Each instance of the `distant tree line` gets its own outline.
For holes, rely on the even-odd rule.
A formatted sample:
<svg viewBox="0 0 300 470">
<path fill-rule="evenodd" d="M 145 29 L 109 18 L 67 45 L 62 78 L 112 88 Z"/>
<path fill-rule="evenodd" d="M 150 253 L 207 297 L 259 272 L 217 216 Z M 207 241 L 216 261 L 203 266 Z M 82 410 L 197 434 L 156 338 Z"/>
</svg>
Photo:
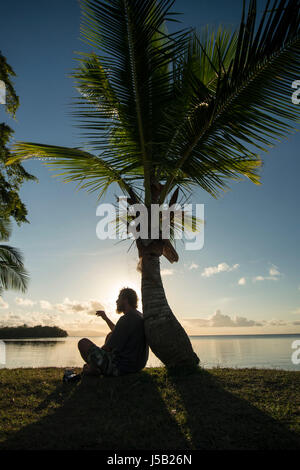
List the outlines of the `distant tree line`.
<svg viewBox="0 0 300 470">
<path fill-rule="evenodd" d="M 66 331 L 56 326 L 43 326 L 39 325 L 32 327 L 30 327 L 24 324 L 23 326 L 15 327 L 6 327 L 0 328 L 0 339 L 36 338 L 62 337 L 67 337 L 68 335 Z"/>
</svg>

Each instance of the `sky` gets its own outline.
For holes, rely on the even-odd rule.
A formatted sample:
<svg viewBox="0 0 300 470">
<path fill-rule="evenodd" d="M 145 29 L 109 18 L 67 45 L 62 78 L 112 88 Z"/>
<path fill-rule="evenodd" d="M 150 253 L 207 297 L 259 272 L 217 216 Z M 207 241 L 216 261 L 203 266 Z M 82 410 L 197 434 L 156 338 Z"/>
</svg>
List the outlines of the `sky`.
<svg viewBox="0 0 300 470">
<path fill-rule="evenodd" d="M 226 334 L 300 333 L 299 210 L 300 134 L 296 133 L 263 155 L 264 163 L 261 173 L 261 187 L 246 181 L 231 184 L 231 189 L 216 200 L 200 189 L 193 193 L 193 202 L 205 205 L 204 247 L 197 251 L 188 251 L 178 244 L 180 261 L 174 265 L 162 259 L 162 275 L 168 299 L 174 313 L 191 335 Z M 77 191 L 74 184 L 65 184 L 53 177 L 48 169 L 36 161 L 28 161 L 24 166 L 39 179 L 39 183 L 27 182 L 22 186 L 21 196 L 28 209 L 29 224 L 14 227 L 10 244 L 19 248 L 24 253 L 26 267 L 30 274 L 30 284 L 26 294 L 10 291 L 3 294 L 0 303 L 0 325 L 37 324 L 57 325 L 67 329 L 71 334 L 103 334 L 109 332 L 104 321 L 94 316 L 95 309 L 104 308 L 114 321 L 119 318 L 115 311 L 115 302 L 119 289 L 124 286 L 134 287 L 140 295 L 140 276 L 136 269 L 137 253 L 135 249 L 128 250 L 129 242 L 101 241 L 96 237 L 98 195 Z M 0 49 L 16 72 L 15 87 L 20 99 L 16 120 L 9 118 L 0 103 L 0 122 L 6 121 L 15 131 L 14 140 L 28 141 L 74 147 L 82 143 L 70 115 L 70 104 L 76 93 L 69 75 L 76 64 L 75 51 L 87 51 L 88 47 L 79 39 L 80 9 L 76 0 L 15 0 L 1 4 L 0 30 Z M 174 10 L 182 13 L 183 26 L 193 26 L 200 29 L 206 25 L 237 28 L 241 14 L 242 0 L 225 1 L 219 0 L 177 0 Z M 120 191 L 114 186 L 102 202 L 113 202 Z"/>
</svg>

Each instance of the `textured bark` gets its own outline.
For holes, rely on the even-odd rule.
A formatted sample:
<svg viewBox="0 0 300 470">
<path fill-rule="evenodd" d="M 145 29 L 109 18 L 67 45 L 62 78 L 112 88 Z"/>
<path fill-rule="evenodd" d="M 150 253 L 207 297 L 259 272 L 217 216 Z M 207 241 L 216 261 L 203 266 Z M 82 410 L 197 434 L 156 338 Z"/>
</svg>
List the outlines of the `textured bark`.
<svg viewBox="0 0 300 470">
<path fill-rule="evenodd" d="M 152 242 L 150 247 L 146 248 L 139 246 L 140 263 L 139 264 L 142 277 L 142 299 L 145 330 L 146 337 L 150 347 L 154 354 L 168 367 L 185 367 L 194 366 L 199 363 L 199 359 L 194 352 L 189 338 L 185 331 L 174 315 L 169 306 L 166 298 L 160 272 L 160 256 L 162 252 L 162 248 L 159 241 L 157 242 Z"/>
</svg>

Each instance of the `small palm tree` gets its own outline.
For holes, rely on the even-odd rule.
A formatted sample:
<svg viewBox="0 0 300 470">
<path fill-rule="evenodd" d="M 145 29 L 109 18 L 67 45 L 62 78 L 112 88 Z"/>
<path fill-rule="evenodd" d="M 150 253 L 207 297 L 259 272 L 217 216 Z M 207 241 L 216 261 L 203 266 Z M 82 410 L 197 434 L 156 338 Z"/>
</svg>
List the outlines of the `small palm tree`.
<svg viewBox="0 0 300 470">
<path fill-rule="evenodd" d="M 24 267 L 22 255 L 18 249 L 8 245 L 0 244 L 0 295 L 5 290 L 11 289 L 26 292 L 28 281 L 28 274 Z M 8 241 L 11 233 L 11 228 L 10 223 L 6 220 L 0 219 L 0 241 Z"/>
<path fill-rule="evenodd" d="M 272 144 L 292 131 L 291 123 L 299 118 L 299 107 L 291 104 L 291 82 L 298 78 L 300 59 L 300 16 L 299 0 L 268 1 L 258 22 L 255 0 L 250 0 L 247 11 L 243 10 L 240 26 L 236 33 L 223 28 L 212 31 L 208 29 L 200 34 L 193 30 L 181 30 L 170 34 L 166 28 L 166 22 L 175 20 L 171 0 L 82 0 L 82 36 L 94 49 L 79 56 L 77 69 L 72 74 L 81 96 L 75 102 L 75 115 L 87 141 L 84 149 L 18 142 L 12 162 L 32 157 L 41 158 L 45 164 L 61 170 L 64 181 L 75 181 L 81 189 L 98 192 L 99 199 L 112 183 L 117 183 L 132 203 L 143 203 L 148 209 L 152 203 L 176 203 L 179 191 L 191 192 L 194 187 L 199 186 L 216 198 L 227 186 L 226 181 L 248 178 L 259 185 L 259 171 L 262 161 L 256 151 L 266 151 Z M 153 352 L 168 366 L 198 364 L 198 359 L 193 351 L 188 337 L 168 305 L 160 274 L 160 256 L 165 255 L 170 262 L 178 261 L 178 256 L 170 240 L 150 240 L 136 240 L 140 261 L 142 280 L 142 296 L 146 335 Z"/>
</svg>

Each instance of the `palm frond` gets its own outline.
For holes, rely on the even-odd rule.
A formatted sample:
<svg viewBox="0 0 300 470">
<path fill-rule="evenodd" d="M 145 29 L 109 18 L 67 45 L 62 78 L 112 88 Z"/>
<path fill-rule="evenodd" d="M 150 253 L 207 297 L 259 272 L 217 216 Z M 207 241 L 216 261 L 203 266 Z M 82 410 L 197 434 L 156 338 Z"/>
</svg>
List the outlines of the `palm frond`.
<svg viewBox="0 0 300 470">
<path fill-rule="evenodd" d="M 24 267 L 23 261 L 23 257 L 19 250 L 13 247 L 6 245 L 0 245 L 0 292 L 4 290 L 10 289 L 19 290 L 25 292 L 27 288 L 29 277 L 27 272 Z"/>
<path fill-rule="evenodd" d="M 0 240 L 3 241 L 7 241 L 9 238 L 11 234 L 12 229 L 10 221 L 2 218 L 0 218 Z"/>
<path fill-rule="evenodd" d="M 170 34 L 166 28 L 166 22 L 172 19 L 172 0 L 82 0 L 82 36 L 94 49 L 91 53 L 81 54 L 73 78 L 81 96 L 76 99 L 74 114 L 88 141 L 87 147 L 100 156 L 94 155 L 81 149 L 20 142 L 15 147 L 15 155 L 10 161 L 22 160 L 34 156 L 61 172 L 64 181 L 75 181 L 79 188 L 98 192 L 100 197 L 112 183 L 117 183 L 132 200 L 162 204 L 176 187 L 187 193 L 195 186 L 199 186 L 215 197 L 227 187 L 228 182 L 246 177 L 259 185 L 262 160 L 259 154 L 294 130 L 292 125 L 299 119 L 300 108 L 291 103 L 291 83 L 297 76 L 300 63 L 300 0 L 274 0 L 271 7 L 269 0 L 258 24 L 255 0 L 250 0 L 247 13 L 243 12 L 240 28 L 235 33 L 222 27 L 215 30 L 207 29 L 201 33 L 185 30 Z"/>
<path fill-rule="evenodd" d="M 134 179 L 130 173 L 130 168 L 128 171 L 129 176 L 126 180 L 120 171 L 119 171 L 102 158 L 91 154 L 78 148 L 71 148 L 33 143 L 18 142 L 13 147 L 13 156 L 8 162 L 8 164 L 21 160 L 32 158 L 40 159 L 44 165 L 50 166 L 54 170 L 58 170 L 55 176 L 61 177 L 64 182 L 76 182 L 79 189 L 85 189 L 91 192 L 97 191 L 99 199 L 112 183 L 117 183 L 123 191 L 136 200 L 138 199 L 134 191 Z M 123 174 L 125 170 L 123 167 Z"/>
<path fill-rule="evenodd" d="M 85 56 L 81 61 L 81 65 L 74 75 L 78 88 L 85 99 L 75 103 L 79 109 L 75 115 L 86 122 L 80 126 L 91 132 L 84 134 L 91 140 L 90 144 L 102 150 L 110 142 L 110 158 L 117 162 L 123 161 L 127 164 L 132 164 L 144 174 L 145 199 L 147 205 L 151 201 L 151 180 L 155 171 L 155 158 L 153 146 L 164 104 L 169 96 L 172 73 L 169 66 L 172 57 L 183 48 L 184 43 L 183 39 L 188 33 L 184 31 L 169 35 L 165 28 L 165 21 L 173 19 L 170 10 L 174 0 L 112 0 L 108 1 L 90 0 L 81 0 L 83 18 L 81 30 L 83 39 L 102 53 Z"/>
<path fill-rule="evenodd" d="M 250 148 L 267 151 L 273 144 L 295 130 L 292 123 L 299 122 L 299 107 L 292 105 L 290 88 L 292 82 L 297 76 L 300 65 L 300 0 L 286 0 L 274 1 L 272 8 L 267 4 L 258 27 L 256 27 L 256 2 L 251 0 L 246 19 L 241 21 L 234 56 L 228 66 L 221 60 L 216 72 L 217 80 L 204 97 L 202 82 L 198 85 L 199 99 L 195 97 L 169 149 L 169 156 L 174 168 L 160 197 L 162 202 L 173 185 L 174 178 L 182 172 L 192 181 L 196 181 L 215 197 L 224 185 L 224 178 L 234 178 L 245 175 L 257 184 L 260 178 L 257 170 L 261 163 L 260 156 Z M 211 58 L 212 54 L 209 49 L 205 54 Z"/>
</svg>

